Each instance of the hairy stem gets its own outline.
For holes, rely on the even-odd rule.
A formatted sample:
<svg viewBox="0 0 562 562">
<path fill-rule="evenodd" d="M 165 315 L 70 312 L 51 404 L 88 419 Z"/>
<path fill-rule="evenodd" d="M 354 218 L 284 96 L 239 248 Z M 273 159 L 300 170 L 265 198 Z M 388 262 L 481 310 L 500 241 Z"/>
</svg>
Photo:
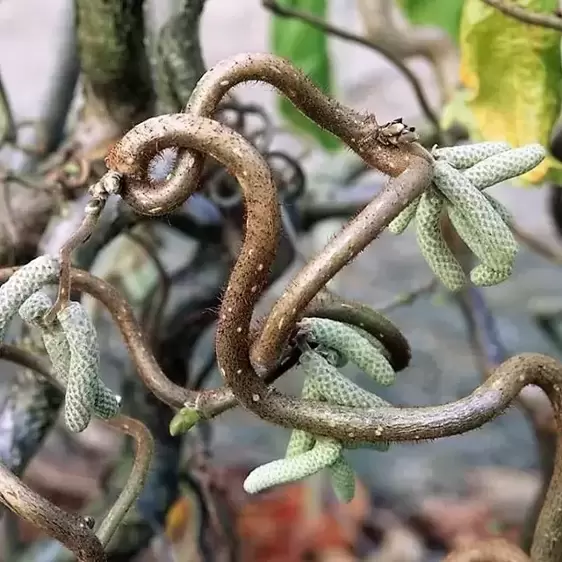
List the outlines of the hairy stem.
<svg viewBox="0 0 562 562">
<path fill-rule="evenodd" d="M 431 166 L 424 160 L 419 158 L 397 178 L 392 178 L 375 199 L 334 238 L 330 241 L 321 253 L 307 263 L 298 273 L 272 309 L 257 342 L 252 347 L 252 364 L 261 372 L 272 368 L 298 317 L 299 311 L 303 310 L 323 286 L 342 268 L 350 262 L 378 236 L 392 219 L 396 216 L 428 186 L 431 180 Z"/>
</svg>

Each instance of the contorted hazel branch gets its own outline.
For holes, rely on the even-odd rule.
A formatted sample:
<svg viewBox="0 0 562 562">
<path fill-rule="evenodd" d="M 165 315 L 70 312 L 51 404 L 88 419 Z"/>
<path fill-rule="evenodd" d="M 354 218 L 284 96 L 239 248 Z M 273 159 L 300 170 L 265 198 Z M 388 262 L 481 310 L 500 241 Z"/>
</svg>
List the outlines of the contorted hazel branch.
<svg viewBox="0 0 562 562">
<path fill-rule="evenodd" d="M 181 184 L 180 179 L 193 179 L 193 169 L 182 165 L 187 155 L 183 156 L 172 179 L 159 186 L 147 185 L 147 165 L 159 150 L 172 146 L 206 152 L 227 167 L 241 185 L 247 210 L 246 237 L 226 290 L 220 314 L 216 346 L 218 363 L 225 380 L 241 404 L 264 420 L 344 443 L 412 441 L 442 437 L 464 432 L 478 427 L 501 413 L 527 384 L 537 384 L 543 388 L 559 413 L 561 404 L 562 369 L 556 361 L 540 355 L 522 355 L 507 362 L 468 397 L 447 405 L 424 408 L 403 408 L 383 407 L 366 409 L 329 405 L 318 401 L 293 399 L 270 388 L 257 372 L 267 373 L 277 361 L 288 335 L 293 331 L 296 320 L 324 284 L 343 266 L 354 258 L 401 210 L 427 187 L 432 177 L 433 160 L 412 144 L 390 143 L 383 131 L 400 128 L 396 122 L 380 128 L 373 117 L 370 122 L 371 131 L 367 136 L 356 118 L 345 123 L 360 136 L 360 144 L 344 130 L 345 141 L 379 169 L 396 176 L 376 199 L 329 244 L 324 251 L 301 271 L 270 313 L 253 349 L 253 366 L 250 360 L 249 339 L 251 315 L 272 261 L 279 221 L 277 204 L 269 170 L 257 152 L 233 132 L 205 118 L 186 114 L 164 116 L 146 121 L 133 129 L 114 147 L 107 161 L 110 168 L 124 176 L 123 195 L 134 208 L 158 214 L 182 202 L 180 198 L 196 188 L 192 183 Z M 562 540 L 556 540 L 562 523 L 561 474 L 557 473 L 552 480 L 538 525 L 532 552 L 535 560 L 556 560 L 562 553 Z M 228 61 L 210 71 L 200 82 L 189 107 L 194 107 L 200 93 L 211 86 L 208 107 L 213 108 L 227 89 L 245 77 L 261 78 L 246 71 L 255 59 L 239 57 L 238 64 Z M 297 100 L 318 123 L 333 131 L 335 122 L 342 126 L 342 108 L 322 102 L 331 114 L 320 112 L 289 85 L 287 92 L 291 99 Z M 295 70 L 274 58 L 263 75 L 275 75 L 274 82 L 288 88 L 282 70 L 294 74 Z M 204 399 L 197 398 L 195 409 L 205 407 Z M 221 79 L 218 86 L 209 76 Z M 150 199 L 160 204 L 151 208 Z"/>
<path fill-rule="evenodd" d="M 109 169 L 123 175 L 120 195 L 137 212 L 149 214 L 165 214 L 179 205 L 196 190 L 203 160 L 201 152 L 210 154 L 237 176 L 244 192 L 248 212 L 247 237 L 238 264 L 234 269 L 229 285 L 234 303 L 222 307 L 221 317 L 238 318 L 231 327 L 242 353 L 247 344 L 246 320 L 264 284 L 275 247 L 279 224 L 279 210 L 271 184 L 271 175 L 262 158 L 255 151 L 249 152 L 248 142 L 224 128 L 220 129 L 195 115 L 211 116 L 228 89 L 244 81 L 261 81 L 274 85 L 311 119 L 339 137 L 371 166 L 391 176 L 389 184 L 371 205 L 367 206 L 325 249 L 321 255 L 308 263 L 274 307 L 252 349 L 252 363 L 261 376 L 274 370 L 287 340 L 304 309 L 331 278 L 369 244 L 404 206 L 423 191 L 430 181 L 432 156 L 412 139 L 412 131 L 398 120 L 382 126 L 378 124 L 374 115 L 357 112 L 328 98 L 301 72 L 284 59 L 268 54 L 244 54 L 227 59 L 208 71 L 199 82 L 183 115 L 163 116 L 147 120 L 131 130 L 112 148 L 106 160 Z M 165 182 L 153 183 L 148 172 L 151 160 L 167 146 L 183 149 L 175 170 Z M 245 278 L 246 292 L 240 289 L 241 277 Z"/>
<path fill-rule="evenodd" d="M 396 147 L 392 141 L 399 141 L 403 134 L 412 133 L 405 128 L 391 127 L 390 131 L 379 124 L 373 114 L 359 112 L 343 105 L 325 96 L 304 74 L 285 59 L 269 54 L 239 54 L 220 62 L 203 75 L 193 92 L 185 112 L 196 116 L 212 117 L 222 99 L 229 90 L 240 83 L 251 81 L 263 82 L 274 86 L 308 117 L 319 125 L 339 138 L 364 159 L 367 164 L 393 177 L 398 176 L 417 160 L 416 156 L 425 152 L 420 145 Z M 136 212 L 153 216 L 167 214 L 180 205 L 196 190 L 201 173 L 204 157 L 194 146 L 181 154 L 175 169 L 165 182 L 154 183 L 148 172 L 148 163 L 158 152 L 148 136 L 150 131 L 143 127 L 133 130 L 109 152 L 106 162 L 109 168 L 126 175 L 121 196 Z M 138 150 L 138 145 L 147 142 L 144 152 Z"/>
<path fill-rule="evenodd" d="M 239 404 L 228 387 L 203 391 L 192 391 L 171 382 L 162 371 L 150 349 L 132 307 L 117 289 L 110 284 L 82 270 L 70 268 L 69 272 L 73 290 L 85 292 L 101 302 L 106 308 L 119 328 L 139 374 L 146 386 L 161 400 L 173 408 L 180 408 L 184 405 L 192 417 L 195 410 L 194 423 L 201 418 L 210 419 Z M 304 313 L 316 317 L 330 318 L 356 326 L 362 326 L 366 333 L 379 339 L 384 344 L 385 354 L 396 371 L 404 369 L 409 363 L 411 354 L 409 344 L 395 325 L 389 320 L 362 304 L 340 298 L 324 291 L 318 294 Z M 0 268 L 0 283 L 6 282 L 21 267 Z M 271 383 L 286 370 L 282 362 L 279 369 L 267 373 L 264 379 L 267 383 Z M 58 278 L 57 272 L 53 271 L 52 275 L 43 279 L 43 284 L 55 284 Z"/>
<path fill-rule="evenodd" d="M 461 433 L 477 428 L 502 413 L 526 385 L 535 384 L 543 388 L 554 407 L 558 435 L 562 437 L 562 398 L 559 393 L 562 386 L 562 366 L 555 360 L 540 354 L 522 354 L 507 361 L 495 370 L 486 382 L 465 398 L 449 404 L 433 407 L 411 408 L 382 407 L 368 410 L 329 406 L 316 402 L 304 403 L 286 398 L 279 404 L 279 395 L 275 394 L 258 405 L 270 408 L 271 416 L 264 415 L 264 419 L 280 417 L 281 425 L 300 428 L 316 435 L 330 433 L 346 442 L 415 441 L 438 438 Z M 184 397 L 194 401 L 196 393 L 191 393 L 168 382 L 147 347 L 130 306 L 111 285 L 82 271 L 71 269 L 71 278 L 74 289 L 86 292 L 101 301 L 108 309 L 125 337 L 125 341 L 142 378 L 158 396 L 177 389 L 179 396 L 175 401 L 168 397 L 168 403 L 178 404 Z M 533 561 L 554 562 L 562 556 L 562 540 L 559 536 L 562 524 L 562 448 L 559 437 L 554 472 L 538 522 L 531 552 Z M 236 404 L 231 391 L 225 388 L 201 393 L 210 404 L 215 397 L 214 412 L 218 413 Z M 17 268 L 0 269 L 0 282 L 6 281 Z"/>
</svg>

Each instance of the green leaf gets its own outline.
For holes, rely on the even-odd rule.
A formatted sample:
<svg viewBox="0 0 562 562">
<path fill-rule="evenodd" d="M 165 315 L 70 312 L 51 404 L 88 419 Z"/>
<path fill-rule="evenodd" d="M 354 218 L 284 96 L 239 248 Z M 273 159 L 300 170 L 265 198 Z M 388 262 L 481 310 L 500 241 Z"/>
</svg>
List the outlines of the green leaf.
<svg viewBox="0 0 562 562">
<path fill-rule="evenodd" d="M 170 435 L 175 436 L 185 433 L 195 425 L 201 418 L 197 411 L 191 408 L 184 407 L 176 413 L 170 423 L 169 428 Z"/>
<path fill-rule="evenodd" d="M 272 52 L 291 61 L 294 65 L 304 72 L 315 85 L 327 95 L 332 95 L 333 91 L 331 62 L 328 47 L 328 39 L 325 33 L 308 24 L 297 19 L 272 15 L 271 20 L 270 40 Z M 322 129 L 296 109 L 289 100 L 282 96 L 279 100 L 279 108 L 282 115 L 285 119 L 297 132 L 313 138 L 326 150 L 333 151 L 340 149 L 342 145 L 341 141 L 330 133 Z M 278 5 L 303 11 L 325 19 L 327 15 L 327 8 L 328 0 L 278 0 Z"/>
<path fill-rule="evenodd" d="M 449 34 L 452 39 L 458 44 L 460 23 L 464 0 L 398 0 L 398 3 L 408 20 L 415 25 L 422 25 L 435 26 L 439 27 Z"/>
<path fill-rule="evenodd" d="M 478 136 L 483 140 L 507 141 L 514 147 L 538 142 L 547 148 L 552 129 L 560 114 L 562 74 L 560 32 L 524 23 L 508 16 L 479 0 L 465 0 L 460 33 L 461 59 L 460 75 L 462 83 L 468 89 L 467 107 L 473 114 Z M 520 178 L 525 184 L 539 184 L 547 179 L 559 175 L 556 170 L 561 170 L 562 164 L 548 156 L 540 165 Z M 552 13 L 558 5 L 558 0 L 518 0 L 517 5 L 535 13 Z"/>
</svg>

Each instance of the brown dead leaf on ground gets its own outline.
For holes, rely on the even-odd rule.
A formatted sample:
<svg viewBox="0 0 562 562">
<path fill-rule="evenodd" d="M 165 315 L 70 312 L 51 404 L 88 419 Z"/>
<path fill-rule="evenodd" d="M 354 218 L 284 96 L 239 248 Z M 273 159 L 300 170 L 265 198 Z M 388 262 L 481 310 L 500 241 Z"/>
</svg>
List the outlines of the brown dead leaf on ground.
<svg viewBox="0 0 562 562">
<path fill-rule="evenodd" d="M 500 531 L 497 519 L 494 516 L 491 508 L 487 501 L 481 499 L 463 498 L 429 498 L 423 502 L 420 515 L 421 519 L 427 526 L 427 532 L 432 539 L 440 542 L 450 550 L 471 544 L 475 541 L 499 537 L 516 541 L 519 534 L 519 528 L 512 528 Z"/>
<path fill-rule="evenodd" d="M 237 527 L 242 548 L 241 559 L 245 562 L 282 562 L 302 560 L 307 554 L 313 554 L 316 560 L 345 562 L 354 561 L 353 550 L 361 531 L 363 523 L 371 510 L 369 495 L 365 487 L 357 480 L 355 498 L 348 504 L 335 504 L 323 510 L 319 516 L 311 518 L 307 503 L 311 500 L 306 481 L 281 486 L 246 499 L 245 504 L 241 506 L 237 518 Z"/>
<path fill-rule="evenodd" d="M 470 498 L 486 502 L 492 515 L 503 525 L 520 526 L 524 524 L 528 512 L 532 507 L 541 489 L 541 480 L 539 475 L 519 470 L 501 467 L 482 467 L 470 471 L 466 477 L 467 488 Z"/>
<path fill-rule="evenodd" d="M 425 560 L 426 550 L 422 537 L 416 532 L 406 525 L 395 513 L 388 509 L 381 509 L 375 508 L 372 516 L 369 522 L 373 529 L 377 531 L 382 535 L 382 539 L 379 548 L 374 552 L 368 556 L 365 562 L 422 562 Z"/>
<path fill-rule="evenodd" d="M 454 553 L 450 553 L 442 562 L 473 562 L 492 561 L 498 559 L 497 554 L 502 552 L 501 560 L 510 560 L 510 562 L 529 562 L 529 559 L 515 543 L 502 539 L 496 539 L 485 541 L 476 541 L 456 549 Z"/>
</svg>

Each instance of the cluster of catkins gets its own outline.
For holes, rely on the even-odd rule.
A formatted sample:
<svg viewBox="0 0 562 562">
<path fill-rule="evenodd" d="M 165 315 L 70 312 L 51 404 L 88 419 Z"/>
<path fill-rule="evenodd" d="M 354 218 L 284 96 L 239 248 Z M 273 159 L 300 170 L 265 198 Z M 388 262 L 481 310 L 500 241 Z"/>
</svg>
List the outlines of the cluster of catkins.
<svg viewBox="0 0 562 562">
<path fill-rule="evenodd" d="M 539 143 L 513 149 L 505 142 L 486 142 L 469 145 L 433 149 L 433 181 L 431 186 L 396 217 L 388 227 L 391 232 L 401 234 L 415 217 L 418 244 L 425 259 L 437 277 L 452 291 L 460 290 L 467 282 L 464 271 L 444 239 L 441 226 L 443 212 L 447 212 L 452 225 L 480 262 L 470 273 L 470 279 L 476 286 L 491 286 L 506 280 L 511 274 L 518 247 L 510 228 L 511 215 L 502 205 L 482 190 L 526 173 L 538 165 L 547 154 Z M 359 328 L 329 319 L 305 318 L 299 322 L 300 335 L 304 337 L 305 344 L 298 366 L 305 374 L 302 398 L 328 402 L 335 405 L 364 408 L 391 406 L 387 402 L 345 378 L 338 370 L 346 361 L 351 361 L 380 384 L 391 385 L 396 375 L 380 342 L 370 334 Z M 372 443 L 345 443 L 293 429 L 285 458 L 260 466 L 251 472 L 243 485 L 247 493 L 255 493 L 273 486 L 305 478 L 325 468 L 329 470 L 335 494 L 342 501 L 351 501 L 356 487 L 354 472 L 342 454 L 345 449 L 364 447 L 387 451 L 389 444 L 383 441 Z"/>
<path fill-rule="evenodd" d="M 365 390 L 343 376 L 338 369 L 349 360 L 377 382 L 386 386 L 394 382 L 396 374 L 386 355 L 385 347 L 373 336 L 360 328 L 329 319 L 317 318 L 305 318 L 299 322 L 299 335 L 302 339 L 303 352 L 297 366 L 305 375 L 301 398 L 319 401 L 325 401 L 335 405 L 363 408 L 371 408 L 391 405 L 378 396 Z M 383 451 L 388 450 L 389 444 L 382 440 L 376 443 L 343 443 L 323 437 L 317 437 L 300 430 L 293 430 L 287 449 L 286 457 L 261 466 L 252 471 L 244 482 L 244 489 L 249 493 L 255 493 L 273 486 L 306 478 L 325 468 L 329 469 L 334 490 L 339 499 L 346 502 L 351 501 L 355 492 L 355 478 L 353 470 L 342 454 L 345 449 L 367 447 Z"/>
<path fill-rule="evenodd" d="M 435 159 L 432 185 L 389 224 L 389 230 L 396 234 L 402 233 L 415 216 L 417 241 L 423 256 L 431 269 L 449 290 L 458 291 L 464 287 L 467 280 L 463 269 L 446 242 L 441 231 L 441 223 L 443 211 L 447 213 L 452 225 L 480 262 L 470 273 L 470 279 L 475 286 L 491 286 L 503 282 L 511 275 L 518 246 L 509 226 L 511 221 L 510 212 L 500 203 L 482 190 L 526 173 L 536 167 L 546 157 L 546 150 L 539 144 L 531 144 L 514 149 L 506 142 L 485 142 L 454 147 L 434 148 L 432 152 Z"/>
<path fill-rule="evenodd" d="M 41 290 L 44 286 L 58 280 L 60 271 L 59 259 L 45 255 L 33 260 L 16 271 L 5 284 L 0 287 L 0 340 L 1 342 L 11 320 L 18 312 L 23 321 L 39 329 L 46 350 L 53 367 L 53 374 L 57 381 L 65 390 L 65 423 L 71 432 L 81 432 L 87 428 L 93 415 L 107 420 L 119 414 L 121 399 L 103 383 L 100 377 L 100 355 L 96 330 L 87 313 L 79 302 L 71 302 L 58 313 L 55 321 L 47 324 L 42 320 L 53 305 L 51 298 Z"/>
</svg>

